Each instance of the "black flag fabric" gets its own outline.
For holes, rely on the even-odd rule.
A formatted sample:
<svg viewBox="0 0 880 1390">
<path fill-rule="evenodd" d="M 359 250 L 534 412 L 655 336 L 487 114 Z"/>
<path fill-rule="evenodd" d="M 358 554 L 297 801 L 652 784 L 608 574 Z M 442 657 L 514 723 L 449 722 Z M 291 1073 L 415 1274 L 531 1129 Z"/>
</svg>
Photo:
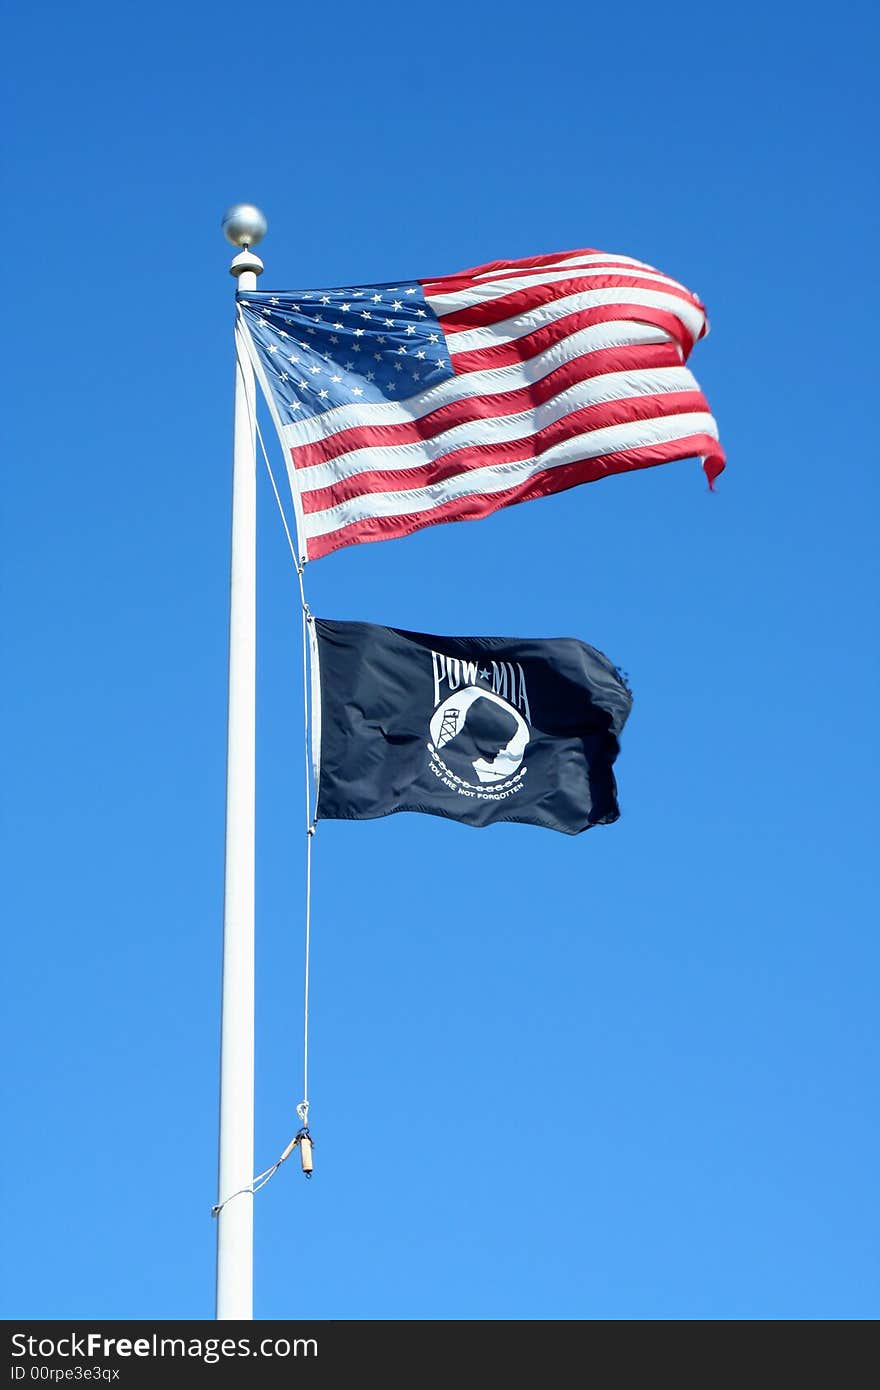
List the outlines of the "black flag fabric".
<svg viewBox="0 0 880 1390">
<path fill-rule="evenodd" d="M 313 737 L 318 819 L 369 819 L 404 810 L 438 815 L 479 827 L 498 821 L 520 821 L 574 834 L 595 825 L 613 823 L 619 815 L 613 765 L 619 750 L 618 739 L 633 701 L 623 677 L 605 655 L 574 638 L 534 639 L 433 636 L 369 624 L 315 619 L 312 624 Z"/>
</svg>

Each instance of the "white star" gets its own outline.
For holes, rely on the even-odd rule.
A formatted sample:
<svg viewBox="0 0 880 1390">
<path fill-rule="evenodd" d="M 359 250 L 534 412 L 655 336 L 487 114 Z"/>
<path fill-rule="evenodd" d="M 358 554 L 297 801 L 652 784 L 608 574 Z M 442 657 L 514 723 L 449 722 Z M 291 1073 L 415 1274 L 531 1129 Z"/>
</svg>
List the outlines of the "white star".
<svg viewBox="0 0 880 1390">
<path fill-rule="evenodd" d="M 283 340 L 288 339 L 289 335 L 285 330 L 279 330 L 278 336 Z"/>
<path fill-rule="evenodd" d="M 344 303 L 340 306 L 342 312 L 350 312 L 350 303 Z"/>
<path fill-rule="evenodd" d="M 354 335 L 359 337 L 365 335 L 365 330 L 361 328 L 354 329 Z"/>
<path fill-rule="evenodd" d="M 394 322 L 392 318 L 387 318 L 384 320 L 385 326 L 392 327 L 394 326 Z"/>
<path fill-rule="evenodd" d="M 362 311 L 361 316 L 364 320 L 369 320 L 372 316 L 369 311 Z"/>
<path fill-rule="evenodd" d="M 317 315 L 313 317 L 313 322 L 318 323 L 323 323 L 324 321 L 321 315 Z"/>
<path fill-rule="evenodd" d="M 373 354 L 374 360 L 381 363 L 382 356 L 378 351 Z"/>
<path fill-rule="evenodd" d="M 278 352 L 278 346 L 274 344 L 271 344 L 268 349 L 269 354 L 273 354 Z"/>
<path fill-rule="evenodd" d="M 341 382 L 342 378 L 337 374 L 331 375 L 331 382 L 335 383 L 337 384 Z"/>
<path fill-rule="evenodd" d="M 298 384 L 299 388 L 304 390 L 308 390 L 308 382 L 305 380 L 301 380 Z"/>
<path fill-rule="evenodd" d="M 336 322 L 332 325 L 335 330 L 342 330 L 344 326 L 341 322 Z"/>
<path fill-rule="evenodd" d="M 329 337 L 332 344 L 338 344 L 339 338 L 337 334 L 333 334 Z"/>
<path fill-rule="evenodd" d="M 399 362 L 394 364 L 395 369 L 399 372 L 403 371 L 403 364 Z"/>
<path fill-rule="evenodd" d="M 415 356 L 420 360 L 424 360 L 426 355 L 424 351 L 418 351 Z"/>
<path fill-rule="evenodd" d="M 384 345 L 386 342 L 386 337 L 383 335 L 378 335 L 377 340 L 379 344 Z"/>
<path fill-rule="evenodd" d="M 277 297 L 271 297 L 269 302 L 274 305 L 278 305 L 279 301 Z"/>
<path fill-rule="evenodd" d="M 398 355 L 407 355 L 406 347 L 402 346 L 398 348 Z"/>
<path fill-rule="evenodd" d="M 388 383 L 386 389 L 389 391 L 396 391 L 396 384 L 393 380 Z"/>
<path fill-rule="evenodd" d="M 417 382 L 421 379 L 420 373 L 416 372 L 412 372 L 412 379 Z"/>
<path fill-rule="evenodd" d="M 372 296 L 372 300 L 375 304 L 381 302 L 381 296 L 378 292 Z"/>
<path fill-rule="evenodd" d="M 366 380 L 369 382 L 373 382 L 375 379 L 375 373 L 371 371 L 366 373 Z"/>
<path fill-rule="evenodd" d="M 348 360 L 344 365 L 344 370 L 349 371 L 353 369 L 354 364 L 352 360 Z"/>
<path fill-rule="evenodd" d="M 445 359 L 437 359 L 436 366 L 443 369 L 446 365 Z"/>
<path fill-rule="evenodd" d="M 325 399 L 328 395 L 328 391 L 325 389 L 321 389 L 318 393 L 320 399 Z"/>
<path fill-rule="evenodd" d="M 318 332 L 317 331 L 314 327 L 310 327 L 307 331 L 310 335 L 314 335 Z M 304 343 L 303 346 L 307 346 Z"/>
<path fill-rule="evenodd" d="M 351 393 L 355 396 L 362 396 L 363 392 L 362 388 L 356 386 Z"/>
<path fill-rule="evenodd" d="M 491 674 L 489 670 L 485 669 L 481 669 L 479 672 L 480 677 L 485 679 L 489 679 Z"/>
<path fill-rule="evenodd" d="M 330 297 L 325 295 L 321 297 L 320 302 L 325 305 L 327 305 L 331 303 Z"/>
<path fill-rule="evenodd" d="M 413 295 L 416 293 L 416 289 L 413 287 L 409 287 L 405 290 L 407 295 Z"/>
<path fill-rule="evenodd" d="M 429 343 L 435 343 L 439 341 L 439 338 L 437 334 L 429 334 Z"/>
<path fill-rule="evenodd" d="M 320 373 L 321 369 L 317 364 L 309 366 L 309 371 L 313 374 Z"/>
<path fill-rule="evenodd" d="M 289 374 L 285 372 L 280 372 L 280 380 L 285 381 L 289 380 Z"/>
<path fill-rule="evenodd" d="M 289 407 L 289 410 L 292 414 L 303 409 L 302 402 L 297 401 L 293 401 Z"/>
<path fill-rule="evenodd" d="M 426 311 L 420 308 L 416 310 L 416 315 L 423 318 L 426 317 Z"/>
<path fill-rule="evenodd" d="M 301 360 L 299 356 L 295 354 L 290 355 L 288 360 L 293 364 L 298 364 Z"/>
<path fill-rule="evenodd" d="M 393 310 L 398 310 L 402 309 L 402 302 L 398 300 L 394 300 L 392 306 Z"/>
<path fill-rule="evenodd" d="M 406 334 L 410 335 L 414 334 L 416 330 L 414 325 L 410 324 L 406 326 Z"/>
</svg>

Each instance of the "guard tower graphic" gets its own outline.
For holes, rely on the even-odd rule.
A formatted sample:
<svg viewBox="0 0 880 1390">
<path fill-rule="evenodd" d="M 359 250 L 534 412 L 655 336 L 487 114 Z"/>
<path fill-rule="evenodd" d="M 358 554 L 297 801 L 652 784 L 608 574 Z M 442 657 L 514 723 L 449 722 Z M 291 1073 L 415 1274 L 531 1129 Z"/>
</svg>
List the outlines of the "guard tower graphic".
<svg viewBox="0 0 880 1390">
<path fill-rule="evenodd" d="M 448 741 L 454 737 L 457 731 L 460 712 L 457 708 L 450 708 L 444 711 L 441 727 L 439 734 L 438 743 L 441 747 Z"/>
</svg>

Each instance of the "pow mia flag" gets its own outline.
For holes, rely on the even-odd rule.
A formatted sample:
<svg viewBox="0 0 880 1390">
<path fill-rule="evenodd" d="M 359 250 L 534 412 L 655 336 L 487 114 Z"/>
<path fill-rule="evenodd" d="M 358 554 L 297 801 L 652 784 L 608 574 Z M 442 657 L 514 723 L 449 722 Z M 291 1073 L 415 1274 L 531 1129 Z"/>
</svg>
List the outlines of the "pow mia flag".
<svg viewBox="0 0 880 1390">
<path fill-rule="evenodd" d="M 618 738 L 631 709 L 632 695 L 616 667 L 597 650 L 573 638 L 534 639 L 433 636 L 364 623 L 314 619 L 312 625 L 313 737 L 318 819 L 369 819 L 401 811 L 425 812 L 480 827 L 497 821 L 521 821 L 572 834 L 619 819 L 613 764 L 619 751 Z"/>
</svg>

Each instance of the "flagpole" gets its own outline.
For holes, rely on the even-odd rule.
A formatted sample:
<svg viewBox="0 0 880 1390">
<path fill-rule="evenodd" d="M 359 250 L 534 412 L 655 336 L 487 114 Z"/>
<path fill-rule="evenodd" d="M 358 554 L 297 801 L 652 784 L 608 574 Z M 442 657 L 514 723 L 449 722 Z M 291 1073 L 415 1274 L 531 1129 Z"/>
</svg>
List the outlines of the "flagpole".
<svg viewBox="0 0 880 1390">
<path fill-rule="evenodd" d="M 218 1210 L 216 1297 L 217 1320 L 249 1320 L 253 1318 L 253 1195 L 250 1187 L 254 1174 L 254 957 L 256 513 L 255 387 L 253 370 L 245 353 L 237 353 L 235 377 L 228 691 L 227 769 L 220 1084 Z M 250 249 L 266 232 L 264 215 L 252 205 L 239 204 L 229 209 L 222 222 L 225 236 L 239 251 L 229 268 L 241 291 L 253 291 L 264 265 Z"/>
</svg>

